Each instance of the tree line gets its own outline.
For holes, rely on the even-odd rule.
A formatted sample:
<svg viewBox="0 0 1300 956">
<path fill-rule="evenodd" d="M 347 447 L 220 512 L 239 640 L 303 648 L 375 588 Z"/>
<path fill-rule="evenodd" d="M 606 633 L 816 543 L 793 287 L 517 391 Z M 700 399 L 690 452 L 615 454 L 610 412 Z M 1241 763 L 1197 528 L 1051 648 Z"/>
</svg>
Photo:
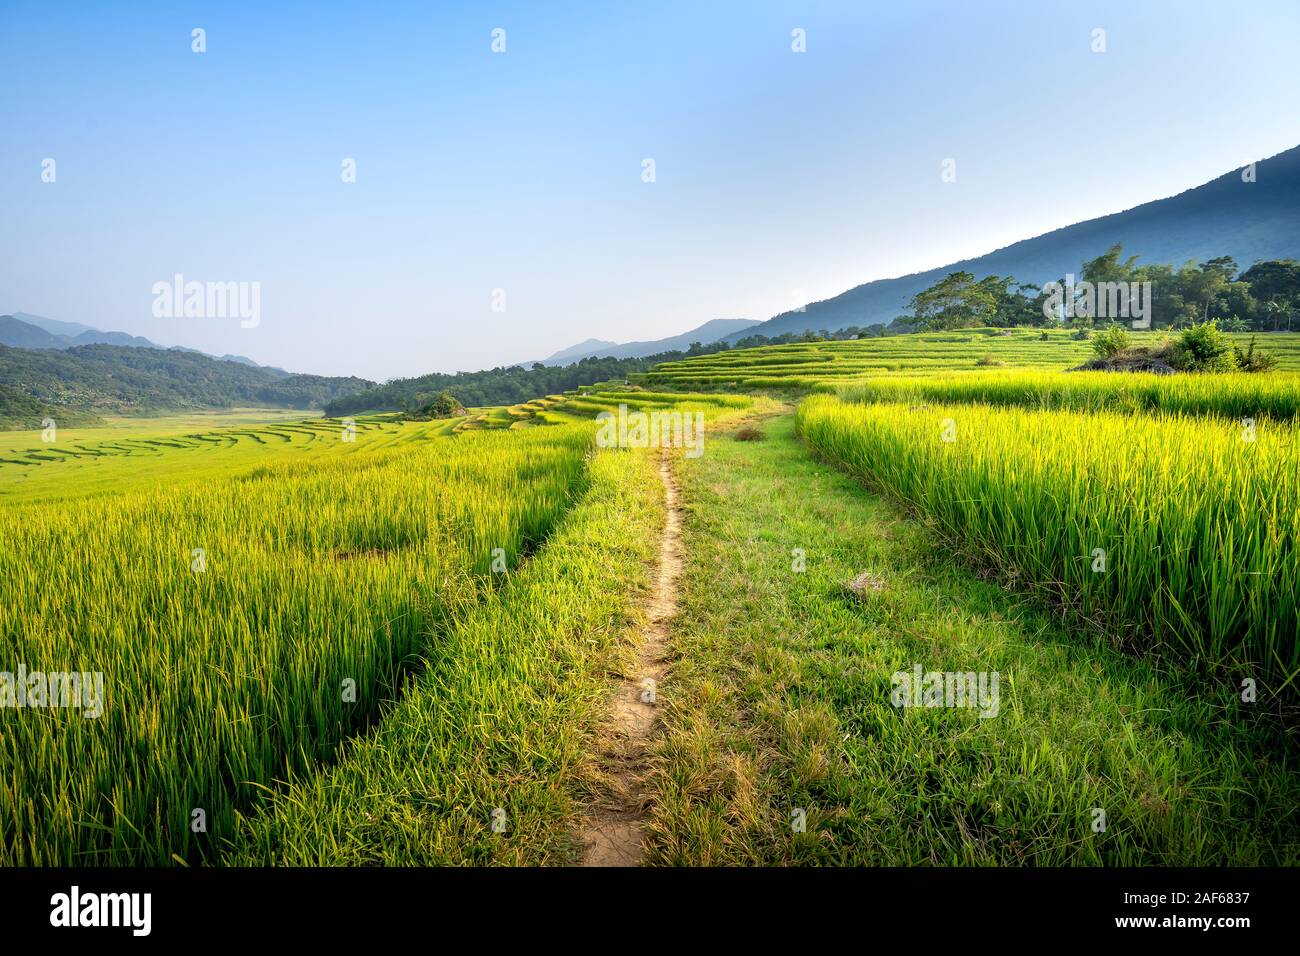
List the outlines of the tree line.
<svg viewBox="0 0 1300 956">
<path fill-rule="evenodd" d="M 537 362 L 527 369 L 522 366 L 503 366 L 477 372 L 433 373 L 416 377 L 395 379 L 377 387 L 336 399 L 325 406 L 326 413 L 334 417 L 368 411 L 399 411 L 414 417 L 425 417 L 444 394 L 467 407 L 476 407 L 518 404 L 551 394 L 556 394 L 604 381 L 625 380 L 628 374 L 643 371 L 663 362 L 725 350 L 729 347 L 724 343 L 693 343 L 686 349 L 633 358 L 591 357 L 566 366 L 547 366 Z"/>
<path fill-rule="evenodd" d="M 1149 282 L 1152 328 L 1181 329 L 1212 321 L 1223 331 L 1300 331 L 1300 262 L 1290 258 L 1259 261 L 1243 272 L 1231 256 L 1220 256 L 1201 263 L 1190 262 L 1178 267 L 1162 264 L 1138 265 L 1138 255 L 1125 258 L 1120 243 L 1083 264 L 1080 275 L 1071 283 L 1063 276 L 1054 289 L 1020 282 L 1011 277 L 991 275 L 978 280 L 971 272 L 957 271 L 917 294 L 908 303 L 909 312 L 893 324 L 901 330 L 940 331 L 971 327 L 1058 326 L 1081 328 L 1106 325 L 1115 317 L 1099 318 L 1093 308 L 1058 307 L 1061 286 L 1068 295 L 1082 295 L 1087 284 L 1093 287 L 1118 284 L 1133 288 Z"/>
</svg>

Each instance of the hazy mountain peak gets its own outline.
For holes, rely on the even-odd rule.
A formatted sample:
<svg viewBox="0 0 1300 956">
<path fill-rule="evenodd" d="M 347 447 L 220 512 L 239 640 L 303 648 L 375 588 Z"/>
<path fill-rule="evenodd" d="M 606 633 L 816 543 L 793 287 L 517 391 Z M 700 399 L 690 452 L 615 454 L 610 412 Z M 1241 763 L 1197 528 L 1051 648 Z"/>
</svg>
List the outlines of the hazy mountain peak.
<svg viewBox="0 0 1300 956">
<path fill-rule="evenodd" d="M 86 345 L 107 345 L 188 352 L 256 368 L 265 368 L 282 375 L 291 374 L 282 369 L 261 365 L 244 356 L 232 354 L 213 356 L 196 349 L 179 346 L 165 347 L 143 337 L 115 331 L 104 331 L 78 323 L 61 321 L 22 312 L 16 312 L 8 315 L 0 315 L 0 345 L 23 349 L 58 349 L 63 350 Z"/>
<path fill-rule="evenodd" d="M 743 319 L 713 319 L 683 333 L 661 339 L 623 343 L 616 343 L 591 339 L 556 353 L 541 362 L 546 365 L 567 364 L 594 357 L 632 358 L 656 354 L 661 352 L 685 350 L 693 343 L 710 344 L 732 333 L 738 333 L 760 324 L 757 320 Z"/>
<path fill-rule="evenodd" d="M 20 321 L 44 330 L 54 335 L 60 335 L 74 337 L 85 332 L 94 332 L 98 330 L 90 326 L 79 323 L 61 321 L 19 311 L 15 311 L 10 315 Z"/>
<path fill-rule="evenodd" d="M 568 358 L 586 356 L 594 353 L 601 349 L 616 347 L 617 343 L 612 341 L 589 338 L 575 345 L 556 352 L 543 361 L 546 364 L 552 364 L 560 360 Z"/>
</svg>

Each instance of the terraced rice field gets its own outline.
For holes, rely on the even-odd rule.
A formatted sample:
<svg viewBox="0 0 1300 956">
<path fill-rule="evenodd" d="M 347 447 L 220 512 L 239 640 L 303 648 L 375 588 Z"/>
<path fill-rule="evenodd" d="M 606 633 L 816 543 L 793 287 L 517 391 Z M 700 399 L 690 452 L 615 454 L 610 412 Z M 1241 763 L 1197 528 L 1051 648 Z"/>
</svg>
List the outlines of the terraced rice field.
<svg viewBox="0 0 1300 956">
<path fill-rule="evenodd" d="M 1212 415 L 1235 419 L 1254 418 L 1294 419 L 1300 411 L 1300 376 L 1293 373 L 1166 376 L 1096 372 L 1037 372 L 1014 369 L 999 371 L 868 378 L 838 390 L 841 397 L 850 402 L 967 403 L 1071 411 Z"/>
<path fill-rule="evenodd" d="M 357 417 L 344 442 L 345 426 L 341 420 L 304 419 L 299 412 L 290 417 L 262 411 L 153 420 L 123 420 L 108 427 L 56 429 L 51 441 L 42 440 L 42 431 L 0 433 L 0 500 L 48 500 L 117 490 L 123 480 L 153 480 L 171 483 L 236 471 L 261 460 L 278 460 L 283 456 L 305 460 L 325 459 L 361 448 L 378 448 L 425 440 L 452 429 L 451 422 L 421 423 L 419 427 L 405 427 L 390 415 Z"/>
<path fill-rule="evenodd" d="M 1089 341 L 1075 339 L 1068 331 L 977 329 L 958 332 L 910 334 L 850 341 L 784 345 L 715 353 L 666 363 L 633 378 L 648 388 L 708 389 L 712 388 L 808 390 L 825 390 L 884 374 L 909 376 L 986 370 L 985 360 L 1017 369 L 1060 371 L 1094 357 Z M 1300 333 L 1257 335 L 1257 344 L 1278 356 L 1280 369 L 1300 371 Z M 1140 344 L 1158 338 L 1161 333 L 1134 333 L 1134 341 Z M 1252 336 L 1235 334 L 1231 338 L 1245 348 Z"/>
</svg>

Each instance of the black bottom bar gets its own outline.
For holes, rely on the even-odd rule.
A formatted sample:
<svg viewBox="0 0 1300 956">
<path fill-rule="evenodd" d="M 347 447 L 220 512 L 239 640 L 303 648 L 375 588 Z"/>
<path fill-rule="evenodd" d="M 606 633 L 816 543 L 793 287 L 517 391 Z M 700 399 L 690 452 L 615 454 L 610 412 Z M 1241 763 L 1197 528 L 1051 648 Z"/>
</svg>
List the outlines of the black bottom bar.
<svg viewBox="0 0 1300 956">
<path fill-rule="evenodd" d="M 1253 930 L 1277 933 L 1295 921 L 1294 871 L 1241 869 L 1045 870 L 865 869 L 843 870 L 408 870 L 48 869 L 0 871 L 0 916 L 7 945 L 29 937 L 75 938 L 80 943 L 103 940 L 275 944 L 373 945 L 378 938 L 450 928 L 483 933 L 495 944 L 514 934 L 527 943 L 568 936 L 595 946 L 591 933 L 609 928 L 628 940 L 643 934 L 648 948 L 659 949 L 680 932 L 683 919 L 737 939 L 749 935 L 839 928 L 862 940 L 912 936 L 944 945 L 1006 939 L 1008 933 L 1045 931 L 1068 940 L 1101 936 L 1180 939 L 1195 935 L 1226 944 Z"/>
</svg>

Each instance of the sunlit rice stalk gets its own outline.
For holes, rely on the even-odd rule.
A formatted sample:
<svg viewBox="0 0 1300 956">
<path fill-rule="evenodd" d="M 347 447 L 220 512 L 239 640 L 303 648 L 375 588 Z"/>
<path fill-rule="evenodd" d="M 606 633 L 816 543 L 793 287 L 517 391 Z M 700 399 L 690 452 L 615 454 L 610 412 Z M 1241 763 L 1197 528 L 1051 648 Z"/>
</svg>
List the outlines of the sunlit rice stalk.
<svg viewBox="0 0 1300 956">
<path fill-rule="evenodd" d="M 1300 614 L 1300 446 L 1295 425 L 1261 422 L 1251 431 L 1238 423 L 1157 413 L 1137 418 L 1125 414 L 1053 412 L 974 405 L 855 404 L 815 395 L 798 409 L 798 429 L 812 447 L 932 516 L 950 538 L 964 541 L 977 561 L 992 563 L 1051 593 L 1086 618 L 1120 629 L 1131 646 L 1147 650 L 1166 645 L 1189 662 L 1258 678 L 1262 690 L 1278 692 L 1300 666 Z M 1294 681 L 1284 693 L 1295 697 Z"/>
<path fill-rule="evenodd" d="M 1077 372 L 1068 374 L 1019 370 L 908 378 L 872 378 L 845 387 L 839 392 L 846 402 L 889 401 L 967 403 L 1084 411 L 1156 412 L 1218 415 L 1231 418 L 1266 417 L 1293 419 L 1300 411 L 1300 379 L 1292 373 L 1164 376 L 1138 373 Z"/>
<path fill-rule="evenodd" d="M 165 488 L 140 487 L 67 505 L 16 505 L 0 508 L 0 582 L 0 670 L 103 672 L 104 714 L 94 719 L 74 709 L 0 707 L 0 865 L 165 863 L 214 859 L 233 824 L 234 809 L 252 807 L 285 773 L 331 757 L 340 740 L 365 726 L 400 689 L 401 674 L 424 652 L 431 622 L 474 599 L 476 583 L 493 575 L 493 548 L 509 570 L 539 542 L 580 490 L 593 434 L 590 426 L 563 426 L 449 438 L 318 461 L 263 466 L 236 478 Z M 206 833 L 192 832 L 193 810 L 206 813 Z M 356 703 L 344 699 L 346 681 L 355 682 Z M 203 570 L 193 571 L 196 547 L 204 550 Z"/>
</svg>

